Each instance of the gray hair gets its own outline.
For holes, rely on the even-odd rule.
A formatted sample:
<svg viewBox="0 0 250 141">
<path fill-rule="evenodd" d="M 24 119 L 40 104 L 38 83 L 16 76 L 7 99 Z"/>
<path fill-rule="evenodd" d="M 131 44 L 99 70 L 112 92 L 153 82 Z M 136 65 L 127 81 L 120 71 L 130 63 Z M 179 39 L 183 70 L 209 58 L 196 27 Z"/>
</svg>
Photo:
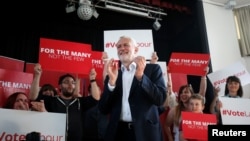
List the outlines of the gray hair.
<svg viewBox="0 0 250 141">
<path fill-rule="evenodd" d="M 136 48 L 138 46 L 136 40 L 133 38 L 128 36 L 122 35 L 124 36 L 120 36 L 119 40 L 124 39 L 129 39 L 133 46 L 134 45 Z"/>
</svg>

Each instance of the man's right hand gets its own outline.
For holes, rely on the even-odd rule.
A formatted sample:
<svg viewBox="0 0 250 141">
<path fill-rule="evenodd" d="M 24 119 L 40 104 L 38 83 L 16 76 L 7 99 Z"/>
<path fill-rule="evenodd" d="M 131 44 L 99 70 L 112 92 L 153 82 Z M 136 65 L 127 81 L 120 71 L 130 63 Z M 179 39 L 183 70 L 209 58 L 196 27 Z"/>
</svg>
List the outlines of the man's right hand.
<svg viewBox="0 0 250 141">
<path fill-rule="evenodd" d="M 107 71 L 109 78 L 109 83 L 111 86 L 115 86 L 116 81 L 118 77 L 118 64 L 113 58 L 109 60 L 107 66 Z"/>
<path fill-rule="evenodd" d="M 34 70 L 34 74 L 37 75 L 41 75 L 42 74 L 42 70 L 41 65 L 37 63 L 36 65 L 35 63 Z"/>
</svg>

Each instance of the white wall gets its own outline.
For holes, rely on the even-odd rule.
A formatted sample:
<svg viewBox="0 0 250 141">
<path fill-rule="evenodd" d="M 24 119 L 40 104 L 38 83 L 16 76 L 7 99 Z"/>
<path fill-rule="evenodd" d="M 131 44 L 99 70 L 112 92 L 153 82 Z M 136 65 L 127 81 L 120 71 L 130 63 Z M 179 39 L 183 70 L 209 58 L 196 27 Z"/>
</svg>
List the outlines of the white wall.
<svg viewBox="0 0 250 141">
<path fill-rule="evenodd" d="M 208 41 L 210 53 L 212 67 L 213 71 L 216 71 L 221 69 L 233 63 L 243 59 L 243 60 L 247 62 L 244 64 L 250 64 L 250 59 L 244 58 L 241 57 L 239 46 L 238 44 L 236 28 L 234 20 L 233 11 L 229 9 L 225 9 L 223 6 L 214 4 L 212 3 L 203 2 L 205 20 L 206 24 Z M 248 86 L 244 86 L 244 97 L 249 98 L 250 98 L 250 85 L 246 85 Z M 248 70 L 248 72 L 250 72 L 250 68 L 246 66 Z"/>
</svg>

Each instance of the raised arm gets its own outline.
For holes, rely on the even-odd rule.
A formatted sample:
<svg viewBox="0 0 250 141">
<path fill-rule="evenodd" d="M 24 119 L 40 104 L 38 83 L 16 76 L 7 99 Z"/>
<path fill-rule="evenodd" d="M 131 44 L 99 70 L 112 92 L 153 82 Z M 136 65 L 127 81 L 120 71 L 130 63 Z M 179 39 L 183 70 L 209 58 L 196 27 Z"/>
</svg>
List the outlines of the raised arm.
<svg viewBox="0 0 250 141">
<path fill-rule="evenodd" d="M 96 81 L 96 76 L 97 74 L 94 68 L 92 68 L 89 75 L 90 83 L 90 92 L 93 98 L 97 100 L 100 100 L 101 92 L 100 87 L 98 85 Z"/>
<path fill-rule="evenodd" d="M 175 91 L 174 93 L 173 89 L 173 85 L 172 80 L 171 73 L 169 73 L 169 69 L 167 66 L 167 81 L 168 79 L 167 84 L 167 88 L 168 92 L 167 95 L 168 93 L 167 99 L 168 97 L 168 106 L 171 108 L 175 107 L 177 104 Z"/>
<path fill-rule="evenodd" d="M 107 68 L 108 56 L 106 52 L 103 52 L 102 55 L 102 59 L 104 64 L 103 71 L 103 82 L 104 82 L 107 75 Z"/>
<path fill-rule="evenodd" d="M 39 87 L 41 75 L 42 75 L 42 69 L 40 64 L 35 64 L 34 71 L 34 76 L 33 81 L 32 81 L 29 95 L 29 99 L 31 100 L 35 100 L 37 99 L 40 87 Z"/>
<path fill-rule="evenodd" d="M 218 94 L 220 90 L 220 88 L 218 87 L 216 88 L 214 88 L 214 96 L 212 101 L 210 105 L 210 113 L 213 114 L 217 114 L 217 113 L 219 110 L 218 103 L 219 99 L 218 98 L 219 94 Z"/>
<path fill-rule="evenodd" d="M 151 57 L 150 63 L 153 64 L 157 63 L 158 59 L 158 57 L 157 52 L 153 52 L 152 56 Z"/>
<path fill-rule="evenodd" d="M 171 73 L 169 73 L 169 69 L 167 66 L 167 81 L 168 79 L 167 85 L 169 94 L 172 94 L 173 92 L 173 85 L 172 80 Z"/>
<path fill-rule="evenodd" d="M 81 93 L 80 92 L 80 85 L 81 81 L 79 77 L 77 75 L 76 80 L 76 85 L 74 93 L 74 97 L 82 97 Z"/>
<path fill-rule="evenodd" d="M 202 75 L 201 78 L 199 90 L 199 94 L 203 96 L 204 98 L 206 93 L 207 87 L 207 80 L 206 76 L 209 70 L 209 67 L 207 67 L 203 70 L 207 72 L 206 73 L 203 77 Z"/>
</svg>

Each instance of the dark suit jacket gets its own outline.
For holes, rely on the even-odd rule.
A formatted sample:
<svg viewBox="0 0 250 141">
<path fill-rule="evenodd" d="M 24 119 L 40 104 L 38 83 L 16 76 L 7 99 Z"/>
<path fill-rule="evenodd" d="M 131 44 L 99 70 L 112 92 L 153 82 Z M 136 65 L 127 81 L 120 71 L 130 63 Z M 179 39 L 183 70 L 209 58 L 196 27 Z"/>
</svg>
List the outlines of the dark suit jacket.
<svg viewBox="0 0 250 141">
<path fill-rule="evenodd" d="M 147 64 L 144 73 L 143 77 L 141 81 L 139 81 L 134 77 L 131 88 L 130 92 L 129 101 L 133 123 L 137 141 L 163 141 L 162 131 L 160 123 L 158 108 L 160 106 L 163 104 L 166 98 L 166 86 L 163 78 L 163 74 L 161 69 L 158 64 Z M 118 78 L 116 84 L 116 86 L 113 92 L 110 91 L 108 87 L 108 81 L 109 79 L 108 76 L 105 80 L 104 88 L 102 96 L 99 102 L 99 108 L 102 113 L 106 114 L 110 114 L 110 120 L 108 128 L 106 132 L 105 141 L 114 141 L 115 136 L 118 123 L 120 119 L 122 99 L 122 73 L 120 69 L 119 71 Z"/>
</svg>

